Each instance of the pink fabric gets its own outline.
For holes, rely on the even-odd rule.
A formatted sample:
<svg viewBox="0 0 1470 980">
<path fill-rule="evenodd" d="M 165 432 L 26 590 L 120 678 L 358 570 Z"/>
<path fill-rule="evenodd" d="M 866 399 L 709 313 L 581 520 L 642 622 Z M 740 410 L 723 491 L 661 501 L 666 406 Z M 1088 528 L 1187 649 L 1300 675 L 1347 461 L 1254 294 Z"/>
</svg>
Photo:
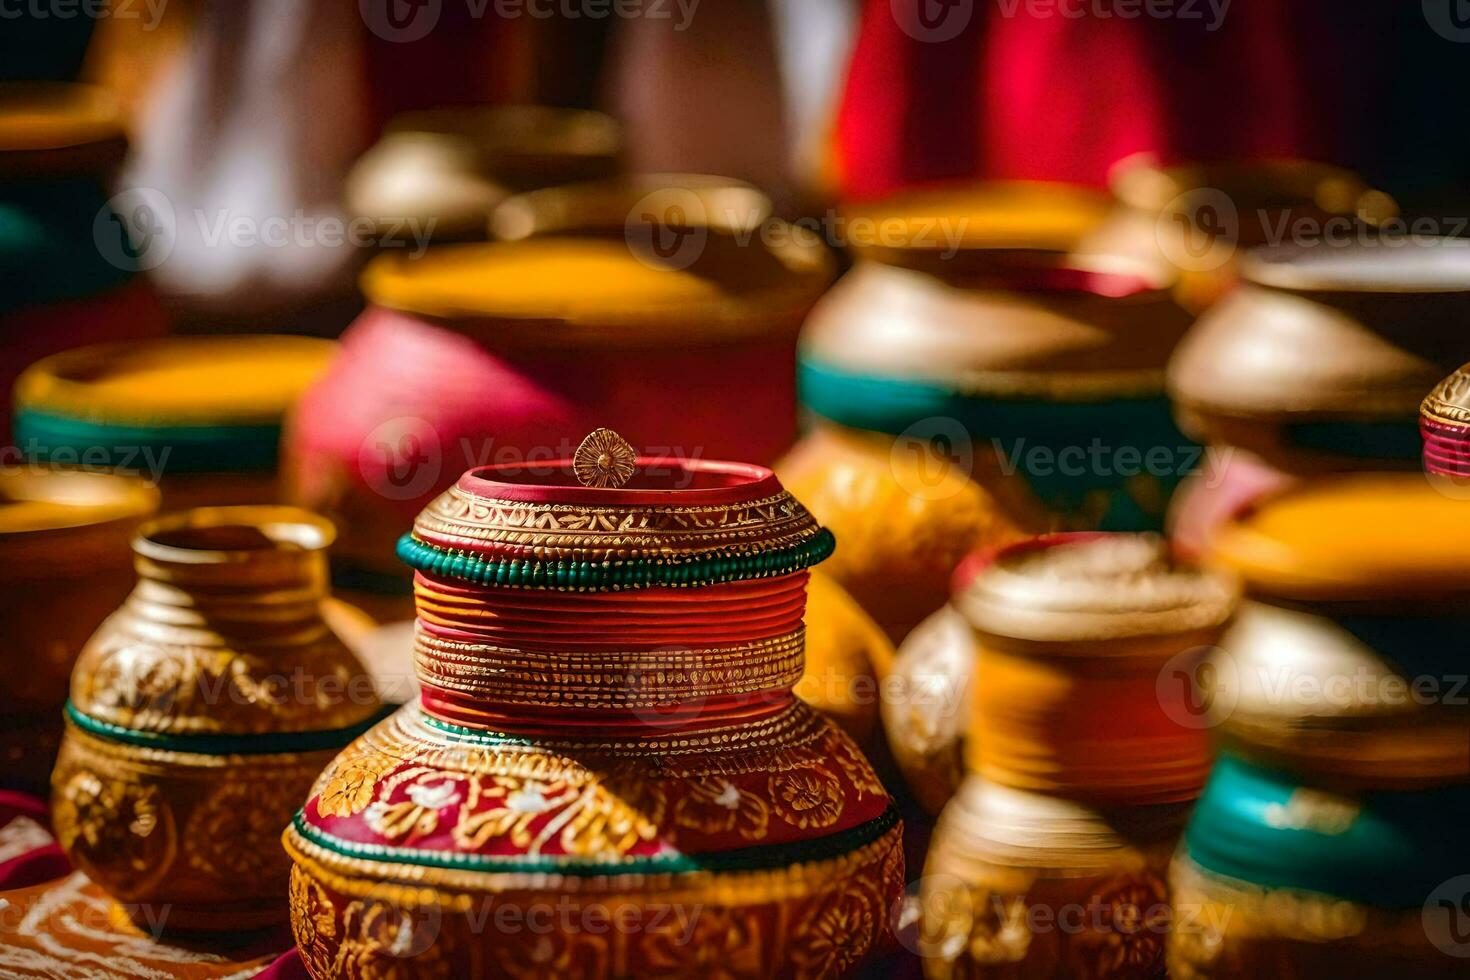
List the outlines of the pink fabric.
<svg viewBox="0 0 1470 980">
<path fill-rule="evenodd" d="M 49 815 L 45 801 L 29 795 L 0 789 L 0 891 L 31 886 L 56 879 L 70 873 L 71 867 L 64 853 L 49 833 Z"/>
<path fill-rule="evenodd" d="M 1175 550 L 1184 558 L 1197 559 L 1203 555 L 1213 531 L 1254 502 L 1291 484 L 1293 477 L 1272 467 L 1254 455 L 1237 449 L 1220 470 L 1211 467 L 1184 480 L 1171 501 L 1168 524 Z"/>
<path fill-rule="evenodd" d="M 262 971 L 256 975 L 255 980 L 312 980 L 297 950 L 293 949 L 283 954 Z"/>
</svg>

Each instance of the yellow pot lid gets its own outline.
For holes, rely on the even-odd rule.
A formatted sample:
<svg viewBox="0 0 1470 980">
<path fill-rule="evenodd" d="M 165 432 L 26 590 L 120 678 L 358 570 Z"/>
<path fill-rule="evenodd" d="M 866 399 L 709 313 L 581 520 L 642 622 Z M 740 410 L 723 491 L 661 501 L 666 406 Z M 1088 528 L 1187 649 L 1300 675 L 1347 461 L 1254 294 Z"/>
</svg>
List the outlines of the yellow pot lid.
<svg viewBox="0 0 1470 980">
<path fill-rule="evenodd" d="M 0 83 L 0 173 L 69 170 L 81 165 L 103 166 L 120 159 L 125 148 L 125 132 L 122 111 L 113 96 L 101 89 L 76 83 Z"/>
<path fill-rule="evenodd" d="M 1314 480 L 1267 501 L 1215 534 L 1209 559 L 1241 575 L 1249 592 L 1264 596 L 1304 601 L 1433 600 L 1470 593 L 1470 504 L 1441 493 L 1421 474 L 1365 474 Z"/>
<path fill-rule="evenodd" d="M 139 478 L 114 474 L 29 466 L 0 472 L 0 536 L 7 538 L 85 527 L 125 520 L 141 520 L 157 509 L 160 495 L 155 487 Z"/>
<path fill-rule="evenodd" d="M 882 259 L 903 252 L 933 253 L 937 252 L 1008 249 L 1068 252 L 1101 225 L 1113 208 L 1108 195 L 1082 186 L 1043 181 L 997 181 L 904 191 L 890 197 L 842 209 L 843 239 L 862 255 Z"/>
<path fill-rule="evenodd" d="M 286 412 L 326 367 L 338 348 L 334 341 L 286 336 L 238 336 L 177 338 L 79 348 L 43 359 L 27 370 L 16 383 L 15 396 L 18 412 L 32 411 L 75 419 L 153 425 L 245 425 L 278 424 Z"/>
<path fill-rule="evenodd" d="M 1178 196 L 1201 188 L 1216 191 L 1237 203 L 1241 210 L 1311 205 L 1329 214 L 1349 214 L 1362 209 L 1370 219 L 1390 217 L 1398 210 L 1390 197 L 1374 191 L 1354 172 L 1334 165 L 1299 159 L 1282 159 L 1241 162 L 1205 162 L 1162 167 L 1145 154 L 1121 160 L 1110 175 L 1109 186 L 1115 196 L 1127 206 L 1154 213 L 1165 210 Z"/>
<path fill-rule="evenodd" d="M 563 342 L 582 332 L 583 339 L 611 342 L 657 337 L 674 341 L 713 338 L 723 334 L 764 333 L 776 326 L 794 331 L 799 318 L 831 280 L 835 268 L 826 247 L 813 237 L 795 235 L 765 247 L 759 239 L 747 242 L 707 229 L 684 230 L 688 249 L 679 248 L 667 262 L 637 249 L 621 236 L 559 236 L 514 242 L 445 246 L 416 259 L 398 255 L 383 255 L 370 263 L 362 278 L 362 290 L 375 305 L 446 320 L 493 321 L 497 339 L 509 339 L 515 326 L 527 327 L 525 336 L 543 344 Z M 562 328 L 550 337 L 544 331 L 549 323 Z"/>
</svg>

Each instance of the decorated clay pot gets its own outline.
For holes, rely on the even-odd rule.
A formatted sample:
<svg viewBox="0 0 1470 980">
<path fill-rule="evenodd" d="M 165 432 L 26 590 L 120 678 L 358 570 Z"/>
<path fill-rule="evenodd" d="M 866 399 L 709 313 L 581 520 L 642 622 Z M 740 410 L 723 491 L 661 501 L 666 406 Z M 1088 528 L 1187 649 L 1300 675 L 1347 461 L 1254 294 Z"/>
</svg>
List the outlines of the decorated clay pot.
<svg viewBox="0 0 1470 980">
<path fill-rule="evenodd" d="M 1188 322 L 1151 266 L 1125 257 L 1072 255 L 1069 247 L 1106 212 L 1106 204 L 1081 191 L 1023 184 L 899 198 L 852 215 L 856 265 L 815 309 L 803 332 L 799 363 L 802 401 L 821 421 L 811 440 L 800 445 L 780 469 L 845 543 L 831 572 L 897 641 L 947 598 L 949 574 L 964 554 L 1046 528 L 1151 529 L 1161 527 L 1168 494 L 1198 454 L 1174 427 L 1163 392 L 1163 364 Z M 858 236 L 858 228 L 876 228 L 872 244 Z"/>
<path fill-rule="evenodd" d="M 1176 498 L 1171 524 L 1178 542 L 1189 554 L 1201 554 L 1211 529 L 1247 503 L 1304 475 L 1349 471 L 1409 469 L 1419 466 L 1418 407 L 1427 391 L 1470 352 L 1460 328 L 1470 310 L 1470 253 L 1441 241 L 1418 239 L 1393 245 L 1306 248 L 1276 247 L 1255 250 L 1238 263 L 1242 285 L 1199 319 L 1169 364 L 1168 384 L 1181 428 L 1209 446 L 1203 466 Z"/>
<path fill-rule="evenodd" d="M 406 113 L 391 119 L 382 138 L 359 159 L 346 180 L 346 198 L 350 211 L 373 222 L 378 235 L 411 243 L 419 231 L 438 241 L 486 238 L 492 209 L 508 196 L 518 192 L 608 176 L 618 169 L 621 137 L 617 123 L 601 113 L 539 106 L 501 106 L 445 109 Z"/>
<path fill-rule="evenodd" d="M 652 976 L 719 970 L 730 976 L 843 976 L 884 940 L 889 908 L 902 888 L 901 828 L 886 794 L 852 740 L 790 693 L 801 672 L 805 568 L 831 552 L 831 537 L 764 467 L 640 456 L 603 429 L 584 442 L 575 461 L 471 470 L 421 514 L 399 548 L 415 574 L 420 699 L 349 746 L 323 773 L 284 841 L 296 864 L 291 887 L 294 926 L 303 959 L 313 976 Z M 551 912 L 548 929 L 517 928 L 506 915 L 527 922 Z"/>
<path fill-rule="evenodd" d="M 106 182 L 126 151 L 121 112 L 110 96 L 98 89 L 73 84 L 0 83 L 0 224 L 6 231 L 0 238 L 0 334 L 6 338 L 6 356 L 0 367 L 0 439 L 8 438 L 11 428 L 9 392 L 20 370 L 43 356 L 83 344 L 163 334 L 167 324 L 153 291 L 135 273 L 137 266 L 121 219 L 113 213 Z"/>
<path fill-rule="evenodd" d="M 1424 470 L 1442 487 L 1463 487 L 1470 472 L 1470 372 L 1463 365 L 1439 383 L 1422 402 L 1420 410 L 1420 428 L 1423 444 L 1422 457 Z"/>
<path fill-rule="evenodd" d="M 340 357 L 303 399 L 287 437 L 286 459 L 292 499 L 331 516 L 343 533 L 333 556 L 340 582 L 362 588 L 407 591 L 401 567 L 393 558 L 394 541 L 416 512 L 468 467 L 489 463 L 543 464 L 570 455 L 566 432 L 587 431 L 605 420 L 670 455 L 771 461 L 795 439 L 794 351 L 796 327 L 833 274 L 831 256 L 816 240 L 743 241 L 729 233 L 667 225 L 653 237 L 686 244 L 661 257 L 623 232 L 556 235 L 504 243 L 446 246 L 413 261 L 385 254 L 370 265 L 361 283 L 372 305 L 344 335 Z"/>
<path fill-rule="evenodd" d="M 1398 206 L 1388 194 L 1372 188 L 1354 172 L 1328 164 L 1291 159 L 1244 162 L 1214 162 L 1161 166 L 1149 156 L 1139 155 L 1120 162 L 1110 174 L 1109 186 L 1120 205 L 1085 243 L 1085 249 L 1145 256 L 1168 267 L 1177 282 L 1176 293 L 1185 307 L 1200 312 L 1221 298 L 1236 283 L 1240 250 L 1301 236 L 1352 238 L 1398 216 Z"/>
<path fill-rule="evenodd" d="M 1192 668 L 1219 635 L 1235 606 L 1231 579 L 1171 559 L 1159 538 L 1148 535 L 1080 534 L 1047 537 L 1009 547 L 979 567 L 952 604 L 974 635 L 978 655 L 947 683 L 957 689 L 967 684 L 972 718 L 965 740 L 967 778 L 940 816 L 926 870 L 922 911 L 927 973 L 930 977 L 1143 978 L 1161 976 L 1169 909 L 1162 876 L 1188 811 L 1208 773 L 1211 755 L 1205 726 L 1192 723 L 1193 688 L 1160 681 L 1174 664 Z"/>
<path fill-rule="evenodd" d="M 65 739 L 52 780 L 52 810 L 57 838 L 75 865 L 120 901 L 130 916 L 145 918 L 169 906 L 166 928 L 177 931 L 217 931 L 255 928 L 284 918 L 288 863 L 276 843 L 299 799 L 332 755 L 382 714 L 370 677 L 323 617 L 331 526 L 316 516 L 291 508 L 204 508 L 162 518 L 143 527 L 133 543 L 138 586 L 88 642 L 73 673 Z"/>
<path fill-rule="evenodd" d="M 324 370 L 337 345 L 329 341 L 285 336 L 187 337 L 85 347 L 50 356 L 27 369 L 15 387 L 17 445 L 30 458 L 57 464 L 116 469 L 145 476 L 161 488 L 165 508 L 274 503 L 280 498 L 277 464 L 283 418 L 308 385 Z"/>
<path fill-rule="evenodd" d="M 75 658 L 93 631 L 126 596 L 134 580 L 128 545 L 138 525 L 158 508 L 158 493 L 143 481 L 116 475 L 48 470 L 37 468 L 10 468 L 0 478 L 0 615 L 6 624 L 4 648 L 6 682 L 0 690 L 0 749 L 3 753 L 3 784 L 32 789 L 44 786 L 60 739 L 61 711 Z"/>
<path fill-rule="evenodd" d="M 1208 719 L 1222 737 L 1223 754 L 1193 815 L 1171 874 L 1177 921 L 1193 920 L 1195 928 L 1176 928 L 1170 939 L 1169 966 L 1172 977 L 1291 976 L 1309 978 L 1464 975 L 1464 871 L 1470 863 L 1461 828 L 1470 817 L 1470 715 L 1463 698 L 1466 574 L 1461 559 L 1470 531 L 1464 504 L 1435 492 L 1420 475 L 1339 477 L 1311 482 L 1260 506 L 1218 532 L 1210 558 L 1240 574 L 1252 599 L 1201 671 Z"/>
</svg>

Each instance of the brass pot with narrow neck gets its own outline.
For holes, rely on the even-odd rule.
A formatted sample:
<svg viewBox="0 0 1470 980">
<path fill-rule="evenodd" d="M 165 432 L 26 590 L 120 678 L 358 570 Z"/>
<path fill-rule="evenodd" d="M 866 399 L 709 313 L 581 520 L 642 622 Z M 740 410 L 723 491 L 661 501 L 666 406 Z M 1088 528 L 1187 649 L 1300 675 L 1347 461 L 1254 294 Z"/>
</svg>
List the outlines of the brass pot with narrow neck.
<svg viewBox="0 0 1470 980">
<path fill-rule="evenodd" d="M 53 776 L 53 815 L 58 838 L 75 864 L 137 914 L 152 916 L 167 908 L 163 928 L 180 932 L 251 928 L 283 920 L 287 863 L 276 841 L 301 795 L 334 752 L 382 714 L 370 675 L 322 616 L 328 597 L 325 551 L 334 536 L 330 523 L 308 512 L 286 507 L 203 508 L 163 517 L 144 526 L 132 542 L 138 585 L 86 644 L 73 673 L 62 752 Z"/>
</svg>

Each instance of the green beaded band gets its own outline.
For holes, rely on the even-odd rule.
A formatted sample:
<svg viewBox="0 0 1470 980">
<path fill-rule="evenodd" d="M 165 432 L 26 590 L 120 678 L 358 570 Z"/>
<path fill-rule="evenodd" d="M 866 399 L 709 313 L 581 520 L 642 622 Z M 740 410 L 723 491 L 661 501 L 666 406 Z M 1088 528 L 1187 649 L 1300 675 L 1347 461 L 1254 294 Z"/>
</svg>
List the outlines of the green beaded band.
<svg viewBox="0 0 1470 980">
<path fill-rule="evenodd" d="M 340 729 L 257 733 L 193 733 L 185 734 L 147 731 L 129 728 L 100 720 L 83 713 L 68 701 L 65 707 L 65 717 L 79 729 L 92 736 L 113 742 L 161 750 L 209 755 L 258 755 L 300 753 L 342 748 L 398 709 L 398 705 L 385 705 L 364 721 Z"/>
<path fill-rule="evenodd" d="M 543 856 L 538 858 L 435 851 L 348 841 L 309 824 L 303 811 L 298 811 L 293 821 L 294 831 L 307 841 L 333 853 L 351 858 L 436 868 L 497 873 L 553 873 L 576 877 L 593 877 L 701 872 L 733 872 L 771 870 L 841 857 L 879 839 L 900 822 L 898 811 L 891 805 L 879 817 L 845 830 L 820 838 L 706 854 L 675 854 L 617 859 L 575 856 Z"/>
<path fill-rule="evenodd" d="M 424 543 L 408 533 L 397 544 L 398 557 L 417 571 L 469 581 L 479 585 L 570 591 L 617 591 L 653 587 L 698 587 L 789 574 L 822 562 L 834 552 L 835 538 L 823 527 L 814 537 L 790 548 L 750 553 L 704 553 L 685 557 L 594 562 L 582 561 L 493 560 L 459 550 L 444 549 Z"/>
</svg>

